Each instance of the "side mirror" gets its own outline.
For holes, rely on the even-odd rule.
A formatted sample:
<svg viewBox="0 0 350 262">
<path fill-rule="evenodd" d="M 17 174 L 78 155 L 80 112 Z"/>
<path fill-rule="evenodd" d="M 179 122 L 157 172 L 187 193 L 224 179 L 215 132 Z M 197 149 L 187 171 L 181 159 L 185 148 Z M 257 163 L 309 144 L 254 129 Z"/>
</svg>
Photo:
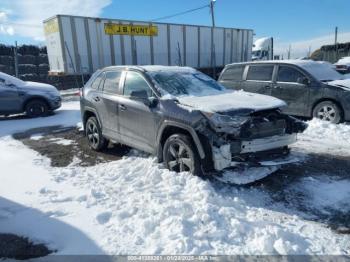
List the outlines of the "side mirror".
<svg viewBox="0 0 350 262">
<path fill-rule="evenodd" d="M 148 106 L 152 108 L 157 106 L 158 102 L 158 99 L 155 97 L 152 97 L 148 98 L 148 103 L 149 101 Z"/>
<path fill-rule="evenodd" d="M 146 90 L 141 90 L 137 91 L 132 91 L 130 95 L 131 98 L 137 100 L 141 101 L 142 102 L 146 105 L 150 107 L 152 107 L 156 106 L 158 102 L 157 98 L 153 97 L 149 97 Z"/>
<path fill-rule="evenodd" d="M 298 83 L 304 85 L 308 85 L 306 86 L 310 85 L 310 80 L 308 78 L 304 77 L 299 77 L 297 80 Z"/>
</svg>

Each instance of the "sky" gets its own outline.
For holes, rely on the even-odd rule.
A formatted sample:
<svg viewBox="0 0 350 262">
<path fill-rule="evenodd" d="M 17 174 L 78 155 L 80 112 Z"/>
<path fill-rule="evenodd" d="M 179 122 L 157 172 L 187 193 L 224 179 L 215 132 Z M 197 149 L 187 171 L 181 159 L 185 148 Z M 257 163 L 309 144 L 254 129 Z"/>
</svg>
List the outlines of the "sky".
<svg viewBox="0 0 350 262">
<path fill-rule="evenodd" d="M 312 51 L 325 44 L 334 44 L 334 29 L 337 25 L 339 29 L 338 42 L 350 41 L 350 0 L 251 0 L 247 1 L 229 0 L 215 0 L 215 21 L 217 26 L 254 29 L 255 38 L 271 36 L 275 38 L 275 54 L 281 54 L 285 55 L 290 44 L 292 57 L 306 56 L 310 46 Z M 110 0 L 0 0 L 0 43 L 12 44 L 17 40 L 19 44 L 26 43 L 45 45 L 42 26 L 42 21 L 56 14 L 69 14 L 87 16 L 94 16 L 119 19 L 142 20 L 147 21 L 206 5 L 210 2 L 207 0 Z M 211 25 L 209 8 L 205 8 L 195 12 L 163 20 L 161 22 L 183 23 L 205 25 Z"/>
</svg>

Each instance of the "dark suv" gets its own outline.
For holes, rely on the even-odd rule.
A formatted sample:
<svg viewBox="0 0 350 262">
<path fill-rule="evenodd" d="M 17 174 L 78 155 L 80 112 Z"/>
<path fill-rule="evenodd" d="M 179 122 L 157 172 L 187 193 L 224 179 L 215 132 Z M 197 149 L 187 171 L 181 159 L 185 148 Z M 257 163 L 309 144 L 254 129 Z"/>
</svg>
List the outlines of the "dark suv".
<svg viewBox="0 0 350 262">
<path fill-rule="evenodd" d="M 324 62 L 317 62 L 309 60 L 283 60 L 279 61 L 267 61 L 244 63 L 231 64 L 226 66 L 219 77 L 219 82 L 228 88 L 263 94 L 270 95 L 283 100 L 289 105 L 283 109 L 285 113 L 297 116 L 306 117 L 315 117 L 335 123 L 343 121 L 350 121 L 350 79 L 346 80 L 344 76 L 335 71 L 331 64 Z"/>
<path fill-rule="evenodd" d="M 100 150 L 107 146 L 108 142 L 124 144 L 156 155 L 160 161 L 164 161 L 167 168 L 178 172 L 189 171 L 195 174 L 205 174 L 236 166 L 278 166 L 293 160 L 287 158 L 289 152 L 288 145 L 296 141 L 296 133 L 303 131 L 307 127 L 304 123 L 280 112 L 280 108 L 286 105 L 280 99 L 238 91 L 227 90 L 213 79 L 191 68 L 158 66 L 122 67 L 113 66 L 97 71 L 91 78 L 82 90 L 81 105 L 82 118 L 87 138 L 92 149 Z"/>
</svg>

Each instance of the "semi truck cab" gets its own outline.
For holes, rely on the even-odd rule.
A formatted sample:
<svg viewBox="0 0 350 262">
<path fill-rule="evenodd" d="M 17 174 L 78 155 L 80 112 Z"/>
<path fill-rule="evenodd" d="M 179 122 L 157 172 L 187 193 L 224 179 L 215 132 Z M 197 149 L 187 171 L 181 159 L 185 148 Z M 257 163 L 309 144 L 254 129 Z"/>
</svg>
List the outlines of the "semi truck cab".
<svg viewBox="0 0 350 262">
<path fill-rule="evenodd" d="M 266 60 L 273 60 L 273 38 L 271 37 L 266 37 L 264 38 L 260 38 L 255 41 L 253 45 L 252 54 L 252 59 L 253 61 Z"/>
</svg>

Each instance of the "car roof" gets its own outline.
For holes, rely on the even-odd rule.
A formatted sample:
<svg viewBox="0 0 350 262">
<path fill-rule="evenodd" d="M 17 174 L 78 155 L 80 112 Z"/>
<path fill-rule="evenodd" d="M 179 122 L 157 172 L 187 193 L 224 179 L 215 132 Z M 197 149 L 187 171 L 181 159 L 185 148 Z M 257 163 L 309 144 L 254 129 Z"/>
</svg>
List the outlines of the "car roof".
<svg viewBox="0 0 350 262">
<path fill-rule="evenodd" d="M 102 71 L 115 70 L 135 70 L 143 72 L 157 72 L 161 71 L 176 72 L 183 72 L 192 73 L 197 71 L 193 68 L 189 67 L 171 66 L 153 65 L 147 65 L 137 66 L 131 65 L 129 66 L 111 66 L 103 68 Z"/>
<path fill-rule="evenodd" d="M 319 62 L 311 60 L 293 59 L 289 59 L 291 60 L 271 60 L 255 61 L 236 63 L 232 63 L 227 65 L 227 66 L 238 65 L 250 65 L 267 64 L 285 64 L 301 66 L 310 65 L 317 63 L 319 63 Z"/>
</svg>

